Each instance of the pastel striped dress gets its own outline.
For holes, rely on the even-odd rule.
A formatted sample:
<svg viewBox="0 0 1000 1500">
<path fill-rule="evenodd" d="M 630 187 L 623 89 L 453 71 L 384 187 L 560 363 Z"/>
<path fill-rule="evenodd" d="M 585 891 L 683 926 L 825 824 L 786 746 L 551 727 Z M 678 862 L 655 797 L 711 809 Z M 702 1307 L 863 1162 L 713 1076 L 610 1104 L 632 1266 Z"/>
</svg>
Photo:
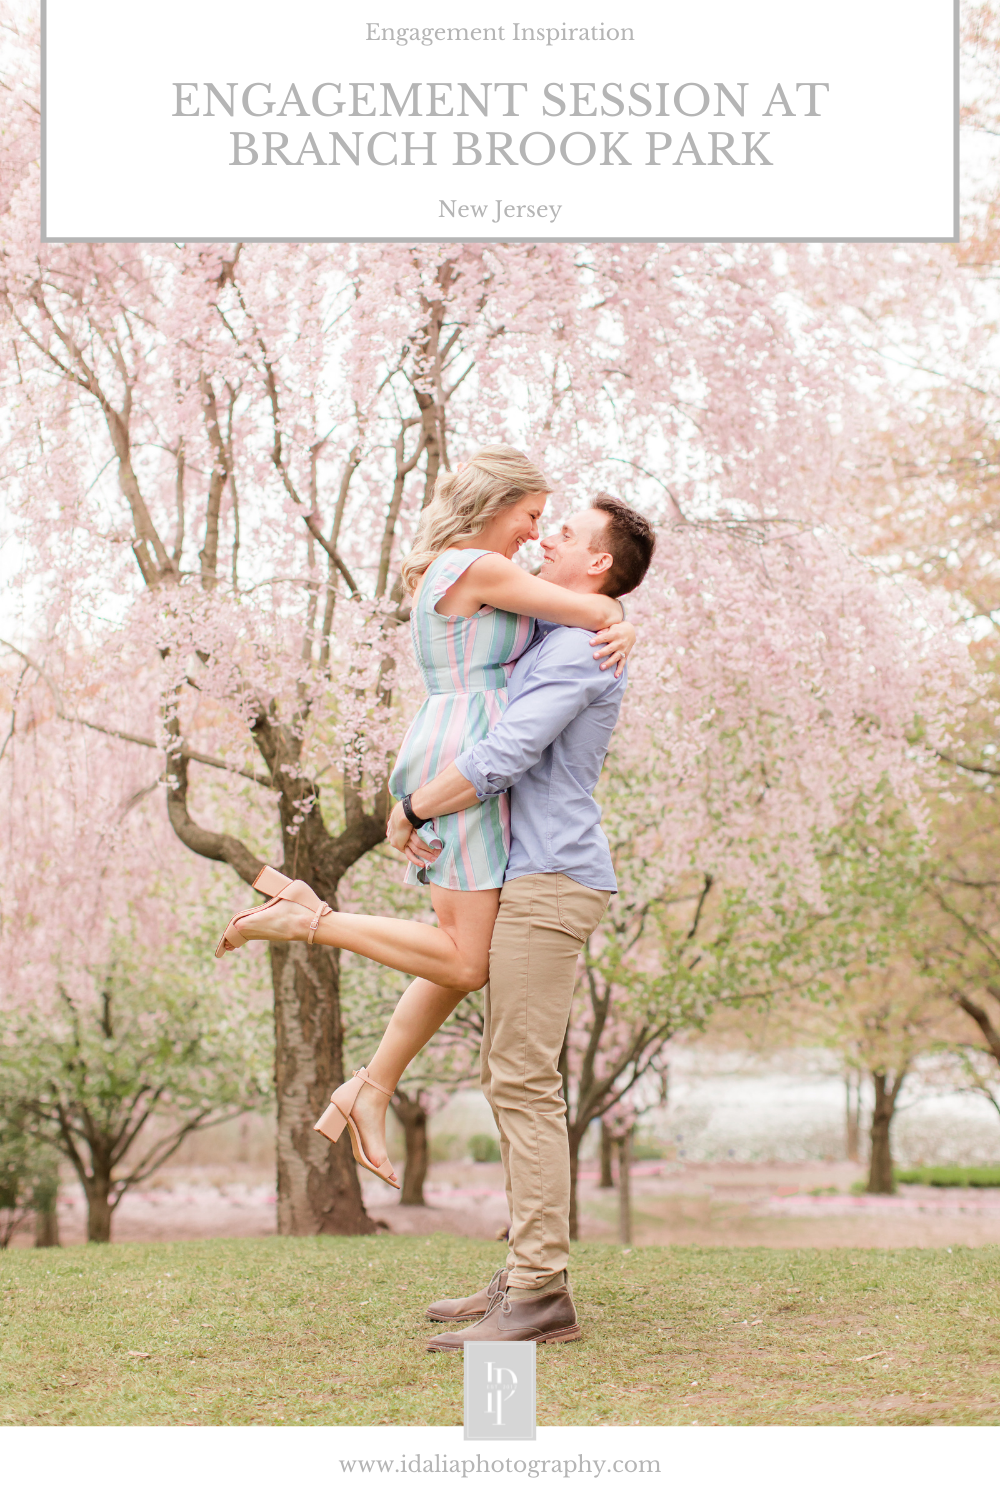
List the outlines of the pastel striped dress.
<svg viewBox="0 0 1000 1500">
<path fill-rule="evenodd" d="M 485 606 L 472 617 L 444 616 L 435 610 L 439 599 L 485 550 L 449 548 L 432 562 L 425 573 L 411 616 L 412 641 L 428 695 L 406 734 L 388 786 L 396 799 L 426 783 L 471 745 L 483 739 L 500 718 L 507 702 L 507 681 L 514 662 L 523 653 L 533 634 L 534 619 Z M 502 887 L 510 846 L 510 823 L 508 795 L 500 794 L 463 811 L 438 817 L 420 831 L 425 843 L 442 846 L 439 856 L 424 872 L 408 864 L 404 881 L 437 884 L 453 890 L 476 890 Z"/>
</svg>

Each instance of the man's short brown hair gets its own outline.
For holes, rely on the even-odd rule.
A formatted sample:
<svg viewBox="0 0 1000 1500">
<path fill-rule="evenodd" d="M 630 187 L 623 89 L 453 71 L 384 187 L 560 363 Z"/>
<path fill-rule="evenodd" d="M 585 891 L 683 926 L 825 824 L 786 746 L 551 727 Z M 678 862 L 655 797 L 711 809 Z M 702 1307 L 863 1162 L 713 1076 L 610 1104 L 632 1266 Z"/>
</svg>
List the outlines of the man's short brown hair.
<svg viewBox="0 0 1000 1500">
<path fill-rule="evenodd" d="M 600 592 L 615 598 L 629 593 L 638 587 L 648 570 L 655 547 L 655 532 L 648 520 L 617 497 L 601 492 L 589 508 L 606 513 L 607 521 L 602 530 L 593 537 L 590 546 L 592 552 L 606 551 L 612 554 L 613 562 L 604 579 Z"/>
</svg>

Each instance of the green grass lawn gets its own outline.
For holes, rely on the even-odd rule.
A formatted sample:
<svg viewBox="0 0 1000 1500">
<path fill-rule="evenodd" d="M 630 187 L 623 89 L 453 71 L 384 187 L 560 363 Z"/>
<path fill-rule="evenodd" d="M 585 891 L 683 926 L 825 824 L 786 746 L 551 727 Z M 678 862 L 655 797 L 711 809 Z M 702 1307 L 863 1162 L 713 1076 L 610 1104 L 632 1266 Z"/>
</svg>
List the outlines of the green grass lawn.
<svg viewBox="0 0 1000 1500">
<path fill-rule="evenodd" d="M 923 1167 L 907 1170 L 895 1169 L 894 1178 L 897 1183 L 950 1187 L 1000 1187 L 1000 1167 L 993 1166 L 967 1167 L 944 1166 L 940 1167 Z"/>
<path fill-rule="evenodd" d="M 435 1296 L 467 1293 L 486 1281 L 499 1261 L 497 1245 L 443 1236 L 424 1239 L 383 1236 L 360 1239 L 266 1239 L 8 1251 L 0 1255 L 0 1424 L 461 1424 L 462 1357 L 426 1354 L 424 1308 Z M 675 1247 L 624 1251 L 606 1244 L 575 1247 L 571 1271 L 584 1340 L 538 1349 L 539 1424 L 992 1424 L 1000 1420 L 1000 1249 L 778 1251 Z"/>
</svg>

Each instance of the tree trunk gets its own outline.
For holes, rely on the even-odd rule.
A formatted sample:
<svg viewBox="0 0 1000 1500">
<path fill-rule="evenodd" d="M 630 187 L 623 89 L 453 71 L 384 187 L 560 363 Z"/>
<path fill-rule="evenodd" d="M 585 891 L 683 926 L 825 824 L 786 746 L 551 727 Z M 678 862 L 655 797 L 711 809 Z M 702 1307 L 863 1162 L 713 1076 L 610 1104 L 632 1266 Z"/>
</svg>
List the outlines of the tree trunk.
<svg viewBox="0 0 1000 1500">
<path fill-rule="evenodd" d="M 861 1116 L 861 1103 L 860 1070 L 849 1069 L 845 1076 L 845 1126 L 846 1154 L 847 1160 L 854 1162 L 860 1161 Z"/>
<path fill-rule="evenodd" d="M 323 1234 L 357 1235 L 375 1233 L 377 1225 L 366 1213 L 347 1131 L 334 1146 L 311 1127 L 328 1103 L 332 1090 L 343 1082 L 343 1035 L 339 1001 L 339 963 L 336 949 L 295 943 L 270 948 L 275 1004 L 277 1127 L 277 1233 L 292 1236 Z"/>
<path fill-rule="evenodd" d="M 412 1206 L 426 1206 L 423 1194 L 423 1189 L 429 1163 L 427 1120 L 427 1112 L 420 1095 L 410 1097 L 398 1087 L 391 1101 L 393 1110 L 404 1129 L 406 1156 L 403 1185 L 400 1200 L 401 1204 Z"/>
<path fill-rule="evenodd" d="M 88 1243 L 110 1243 L 113 1208 L 109 1200 L 111 1188 L 110 1180 L 102 1177 L 92 1177 L 85 1184 L 88 1208 L 87 1233 Z"/>
<path fill-rule="evenodd" d="M 570 1127 L 568 1133 L 570 1180 L 569 1239 L 576 1241 L 579 1237 L 578 1196 L 579 1154 L 582 1134 Z"/>
<path fill-rule="evenodd" d="M 890 1134 L 895 1105 L 902 1079 L 898 1077 L 894 1086 L 889 1087 L 885 1072 L 872 1072 L 875 1100 L 871 1128 L 871 1153 L 868 1184 L 866 1189 L 868 1193 L 888 1195 L 895 1192 L 894 1172 Z"/>
<path fill-rule="evenodd" d="M 604 1188 L 610 1188 L 614 1187 L 614 1181 L 612 1165 L 614 1149 L 614 1137 L 608 1126 L 607 1122 L 602 1117 L 600 1136 L 600 1174 L 599 1187 Z"/>
<path fill-rule="evenodd" d="M 57 1213 L 57 1202 L 59 1187 L 59 1177 L 56 1171 L 50 1176 L 43 1176 L 37 1181 L 32 1197 L 32 1204 L 35 1216 L 34 1233 L 34 1244 L 36 1248 L 58 1247 L 60 1243 Z"/>
<path fill-rule="evenodd" d="M 626 1131 L 617 1138 L 619 1205 L 619 1239 L 621 1244 L 628 1245 L 632 1244 L 632 1219 L 630 1169 L 631 1145 L 632 1129 Z"/>
<path fill-rule="evenodd" d="M 35 1219 L 35 1235 L 34 1242 L 35 1248 L 60 1247 L 58 1219 L 55 1207 L 45 1210 L 36 1210 Z"/>
</svg>

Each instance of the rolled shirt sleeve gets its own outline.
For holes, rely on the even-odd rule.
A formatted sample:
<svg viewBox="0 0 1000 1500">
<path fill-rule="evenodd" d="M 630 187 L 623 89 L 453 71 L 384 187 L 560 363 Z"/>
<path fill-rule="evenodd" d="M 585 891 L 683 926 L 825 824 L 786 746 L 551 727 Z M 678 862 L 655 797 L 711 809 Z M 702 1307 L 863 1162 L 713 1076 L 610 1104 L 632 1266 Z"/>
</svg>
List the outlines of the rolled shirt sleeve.
<svg viewBox="0 0 1000 1500">
<path fill-rule="evenodd" d="M 574 629 L 562 629 L 551 632 L 542 642 L 530 674 L 489 735 L 456 758 L 455 767 L 472 784 L 480 801 L 511 787 L 530 768 L 536 765 L 546 750 L 573 719 L 607 689 L 608 678 L 592 655 L 588 633 Z"/>
</svg>

